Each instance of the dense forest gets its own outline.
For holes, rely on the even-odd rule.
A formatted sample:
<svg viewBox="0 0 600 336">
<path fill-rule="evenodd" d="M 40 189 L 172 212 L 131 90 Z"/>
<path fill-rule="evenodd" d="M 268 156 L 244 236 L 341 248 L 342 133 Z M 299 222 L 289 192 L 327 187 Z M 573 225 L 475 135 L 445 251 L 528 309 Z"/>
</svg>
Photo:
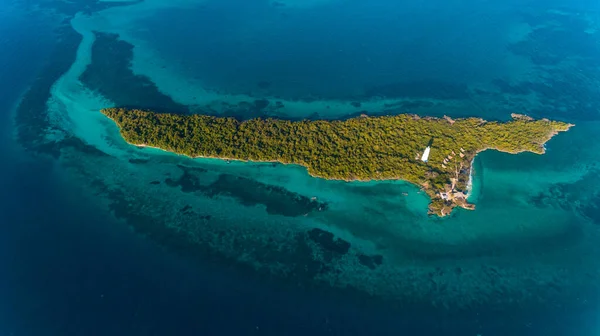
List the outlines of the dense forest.
<svg viewBox="0 0 600 336">
<path fill-rule="evenodd" d="M 311 175 L 330 179 L 365 180 L 403 179 L 423 187 L 432 198 L 435 214 L 445 204 L 453 208 L 451 200 L 441 201 L 440 192 L 464 191 L 472 158 L 481 150 L 494 149 L 512 153 L 526 151 L 544 153 L 544 143 L 558 132 L 568 130 L 571 124 L 544 119 L 535 121 L 525 116 L 515 115 L 513 120 L 505 123 L 485 121 L 479 118 L 456 119 L 444 118 L 423 118 L 409 114 L 375 117 L 363 116 L 345 120 L 316 120 L 292 121 L 273 119 L 254 119 L 241 122 L 233 118 L 225 118 L 203 115 L 181 115 L 157 113 L 149 111 L 108 108 L 101 112 L 116 122 L 124 139 L 130 144 L 151 146 L 192 157 L 210 157 L 239 160 L 264 161 L 275 161 L 305 166 Z M 429 160 L 423 163 L 421 156 L 427 145 L 431 147 Z"/>
</svg>

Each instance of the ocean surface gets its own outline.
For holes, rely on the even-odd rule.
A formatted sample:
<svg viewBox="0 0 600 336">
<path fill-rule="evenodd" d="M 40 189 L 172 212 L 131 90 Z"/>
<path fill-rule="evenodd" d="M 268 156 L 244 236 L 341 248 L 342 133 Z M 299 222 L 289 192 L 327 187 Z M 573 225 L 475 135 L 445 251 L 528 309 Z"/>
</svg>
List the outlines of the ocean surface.
<svg viewBox="0 0 600 336">
<path fill-rule="evenodd" d="M 594 335 L 600 334 L 600 4 L 596 1 L 495 1 L 221 0 L 63 1 L 0 1 L 0 331 L 0 335 Z M 361 115 L 412 113 L 424 116 L 476 117 L 505 121 L 514 112 L 576 124 L 548 142 L 546 154 L 483 152 L 475 158 L 470 201 L 477 205 L 474 211 L 459 209 L 446 218 L 427 217 L 428 197 L 416 187 L 401 181 L 367 182 L 329 181 L 310 177 L 303 167 L 186 158 L 156 150 L 129 146 L 99 110 L 113 105 L 184 114 L 198 113 L 239 118 L 340 119 Z"/>
</svg>

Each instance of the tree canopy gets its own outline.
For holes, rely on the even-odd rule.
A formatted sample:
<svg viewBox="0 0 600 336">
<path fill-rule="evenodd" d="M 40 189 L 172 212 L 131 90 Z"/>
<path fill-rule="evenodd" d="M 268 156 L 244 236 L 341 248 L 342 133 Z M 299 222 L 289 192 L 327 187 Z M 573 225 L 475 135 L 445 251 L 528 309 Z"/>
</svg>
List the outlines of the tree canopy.
<svg viewBox="0 0 600 336">
<path fill-rule="evenodd" d="M 479 152 L 486 149 L 494 149 L 510 153 L 527 152 L 544 153 L 544 144 L 558 132 L 568 130 L 571 125 L 563 122 L 546 120 L 534 120 L 526 116 L 514 115 L 514 120 L 507 122 L 487 122 L 479 118 L 458 119 L 421 117 L 407 114 L 375 117 L 363 116 L 345 120 L 313 120 L 293 121 L 274 119 L 253 119 L 244 121 L 205 115 L 177 115 L 119 108 L 102 109 L 102 113 L 116 122 L 124 139 L 130 144 L 156 147 L 168 151 L 193 157 L 208 157 L 238 160 L 263 161 L 274 161 L 305 166 L 312 176 L 331 179 L 354 180 L 376 180 L 399 179 L 409 181 L 422 187 L 432 198 L 431 212 L 443 215 L 457 205 L 462 206 L 468 203 L 460 198 L 441 199 L 441 193 L 448 192 L 452 195 L 462 192 L 466 186 L 472 159 Z M 431 147 L 428 162 L 423 162 L 420 157 L 427 146 Z"/>
</svg>

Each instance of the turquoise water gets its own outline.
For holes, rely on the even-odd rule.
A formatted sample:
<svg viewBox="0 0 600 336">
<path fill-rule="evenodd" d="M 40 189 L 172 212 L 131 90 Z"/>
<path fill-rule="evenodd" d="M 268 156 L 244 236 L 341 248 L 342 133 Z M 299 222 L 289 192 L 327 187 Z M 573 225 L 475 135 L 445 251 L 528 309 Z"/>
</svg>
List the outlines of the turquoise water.
<svg viewBox="0 0 600 336">
<path fill-rule="evenodd" d="M 124 308 L 120 312 L 101 311 L 70 330 L 55 326 L 56 334 L 86 334 L 95 318 L 127 321 L 144 327 L 126 329 L 140 335 L 155 326 L 161 335 L 174 323 L 183 334 L 208 328 L 210 333 L 283 333 L 396 334 L 403 330 L 413 334 L 448 333 L 451 329 L 464 334 L 568 334 L 595 324 L 579 314 L 593 314 L 598 302 L 600 225 L 598 161 L 600 150 L 598 4 L 495 2 L 404 4 L 390 2 L 328 1 L 163 1 L 150 0 L 130 3 L 40 3 L 33 7 L 5 9 L 9 14 L 23 11 L 55 28 L 46 60 L 30 61 L 40 69 L 14 111 L 11 134 L 20 157 L 32 161 L 31 186 L 45 185 L 41 203 L 51 215 L 20 219 L 34 223 L 35 230 L 60 232 L 34 240 L 40 247 L 68 240 L 50 264 L 59 269 L 68 259 L 76 276 L 66 276 L 65 286 L 74 288 L 75 295 L 101 297 L 117 287 L 109 301 Z M 143 107 L 178 113 L 204 113 L 245 118 L 268 116 L 290 119 L 315 118 L 338 119 L 362 113 L 377 114 L 413 113 L 436 116 L 478 116 L 491 120 L 506 120 L 515 112 L 571 122 L 577 126 L 549 141 L 545 155 L 526 153 L 515 155 L 486 151 L 475 159 L 471 200 L 476 203 L 476 211 L 458 210 L 447 218 L 427 217 L 428 197 L 416 187 L 400 181 L 357 183 L 311 178 L 303 167 L 187 158 L 151 149 L 130 147 L 120 138 L 116 126 L 98 112 L 108 106 Z M 63 306 L 65 317 L 74 309 L 93 311 L 91 302 L 73 300 Z M 203 298 L 223 311 L 237 307 L 227 318 L 217 319 Z M 58 299 L 33 283 L 40 297 L 32 303 Z M 24 192 L 17 203 L 25 209 L 28 197 Z M 26 171 L 20 165 L 10 171 L 13 176 Z M 60 287 L 58 274 L 47 290 Z M 59 219 L 76 207 L 72 220 Z M 77 259 L 78 250 L 96 257 Z M 138 274 L 129 280 L 127 270 L 136 269 Z M 24 303 L 21 314 L 36 305 Z M 167 311 L 171 295 L 176 309 Z M 139 308 L 141 318 L 127 315 Z M 18 92 L 6 106 L 16 105 Z M 146 302 L 161 306 L 155 312 Z M 25 225 L 19 233 L 28 237 Z"/>
</svg>

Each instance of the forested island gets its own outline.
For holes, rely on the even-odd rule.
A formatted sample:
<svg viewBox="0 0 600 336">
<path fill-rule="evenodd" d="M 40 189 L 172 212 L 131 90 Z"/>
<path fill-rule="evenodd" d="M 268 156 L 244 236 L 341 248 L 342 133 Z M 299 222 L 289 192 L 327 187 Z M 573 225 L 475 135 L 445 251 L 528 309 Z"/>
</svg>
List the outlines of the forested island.
<svg viewBox="0 0 600 336">
<path fill-rule="evenodd" d="M 117 124 L 123 137 L 128 143 L 138 146 L 149 146 L 192 157 L 218 158 L 222 159 L 297 164 L 306 167 L 310 175 L 317 177 L 350 181 L 389 180 L 395 179 L 407 181 L 419 186 L 431 197 L 429 213 L 441 216 L 447 215 L 457 206 L 474 210 L 474 205 L 467 202 L 467 197 L 472 161 L 476 154 L 488 148 L 510 153 L 531 152 L 541 154 L 545 152 L 544 144 L 559 132 L 568 130 L 572 124 L 544 119 L 536 120 L 523 115 L 513 114 L 513 120 L 506 122 L 489 122 L 479 118 L 467 118 L 461 119 L 422 117 L 408 114 L 373 117 L 365 115 L 345 120 L 312 120 L 294 121 L 260 118 L 243 121 L 234 119 L 203 115 L 182 115 L 118 108 L 108 108 L 100 111 Z"/>
</svg>

